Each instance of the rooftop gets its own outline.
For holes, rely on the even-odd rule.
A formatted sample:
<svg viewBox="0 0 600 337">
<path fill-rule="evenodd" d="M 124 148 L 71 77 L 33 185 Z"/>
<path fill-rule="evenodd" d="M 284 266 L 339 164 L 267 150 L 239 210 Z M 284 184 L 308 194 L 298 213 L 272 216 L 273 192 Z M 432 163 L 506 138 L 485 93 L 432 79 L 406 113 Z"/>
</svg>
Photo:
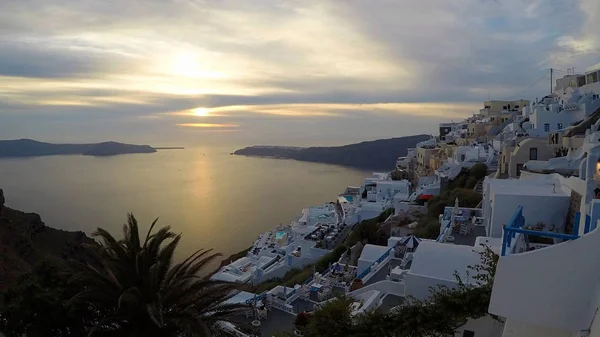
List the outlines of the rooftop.
<svg viewBox="0 0 600 337">
<path fill-rule="evenodd" d="M 457 233 L 453 233 L 454 241 L 452 242 L 456 245 L 471 246 L 471 247 L 475 246 L 476 241 L 478 237 L 485 237 L 486 233 L 485 226 L 473 226 L 468 234 L 464 235 Z"/>
<path fill-rule="evenodd" d="M 278 332 L 288 332 L 294 329 L 294 322 L 297 317 L 293 314 L 288 313 L 275 308 L 273 308 L 268 314 L 267 319 L 261 321 L 260 331 L 262 336 L 271 336 Z M 243 316 L 236 316 L 233 320 L 236 325 L 241 325 L 250 326 L 250 324 L 255 318 L 247 318 Z"/>
<path fill-rule="evenodd" d="M 480 263 L 480 256 L 478 252 L 479 248 L 469 246 L 440 243 L 428 241 L 422 241 L 415 252 L 409 273 L 437 279 L 455 281 L 455 272 L 458 272 L 465 282 L 466 280 L 466 273 L 469 265 L 475 265 Z"/>
<path fill-rule="evenodd" d="M 361 260 L 368 261 L 375 261 L 379 258 L 391 248 L 389 247 L 376 245 L 368 244 L 366 245 L 365 245 L 362 251 L 359 259 Z"/>
<path fill-rule="evenodd" d="M 490 189 L 496 194 L 520 195 L 531 196 L 555 196 L 559 197 L 570 196 L 568 192 L 563 189 L 561 184 L 551 179 L 489 179 Z"/>
</svg>

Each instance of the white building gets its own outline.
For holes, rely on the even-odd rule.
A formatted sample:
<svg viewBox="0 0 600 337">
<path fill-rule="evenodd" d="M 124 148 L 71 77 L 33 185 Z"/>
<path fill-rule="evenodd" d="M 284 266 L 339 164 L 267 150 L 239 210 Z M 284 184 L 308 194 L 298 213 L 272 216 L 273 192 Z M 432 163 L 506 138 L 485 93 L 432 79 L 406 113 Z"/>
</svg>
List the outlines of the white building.
<svg viewBox="0 0 600 337">
<path fill-rule="evenodd" d="M 381 246 L 369 244 L 366 244 L 361 252 L 361 254 L 358 260 L 357 267 L 357 274 L 361 274 L 364 271 L 391 248 L 385 246 Z"/>
<path fill-rule="evenodd" d="M 386 181 L 376 181 L 376 201 L 382 202 L 394 199 L 408 200 L 410 193 L 410 182 L 407 180 L 390 180 Z"/>
<path fill-rule="evenodd" d="M 577 75 L 570 75 L 556 81 L 556 87 L 562 89 L 552 95 L 549 95 L 534 104 L 523 109 L 523 116 L 529 118 L 527 133 L 532 136 L 546 135 L 549 133 L 559 131 L 585 119 L 600 108 L 600 82 L 598 78 L 600 71 L 600 63 L 586 69 L 585 80 L 585 85 L 582 85 L 581 76 Z"/>
<path fill-rule="evenodd" d="M 413 161 L 416 159 L 416 148 L 408 148 L 407 151 L 407 155 L 403 157 L 400 157 L 397 159 L 396 166 L 399 169 L 408 169 Z"/>
<path fill-rule="evenodd" d="M 504 230 L 501 256 L 498 263 L 490 305 L 489 312 L 506 318 L 503 336 L 551 336 L 555 337 L 600 336 L 600 317 L 597 317 L 600 305 L 600 262 L 597 257 L 600 253 L 600 233 L 597 229 L 597 224 L 600 219 L 600 170 L 600 132 L 596 131 L 588 135 L 586 142 L 590 143 L 595 140 L 596 145 L 588 147 L 585 158 L 580 163 L 578 176 L 565 177 L 555 173 L 548 175 L 529 173 L 522 180 L 554 180 L 572 192 L 570 202 L 570 215 L 562 219 L 565 223 L 572 222 L 574 226 L 566 233 L 529 231 L 522 226 L 528 221 L 525 207 L 516 209 Z M 551 237 L 555 243 L 547 247 L 533 247 L 527 242 L 530 235 Z M 535 208 L 537 213 L 551 212 L 551 207 L 541 204 Z"/>
<path fill-rule="evenodd" d="M 555 228 L 557 230 L 561 230 L 568 210 L 571 191 L 552 179 L 491 179 L 487 178 L 484 182 L 484 195 L 482 205 L 487 236 L 498 238 L 502 236 L 503 226 L 507 224 L 519 205 L 523 206 L 529 226 L 534 226 L 539 223 L 544 224 L 545 229 Z M 540 213 L 540 204 L 544 207 L 545 211 Z"/>
<path fill-rule="evenodd" d="M 441 243 L 430 241 L 422 241 L 419 245 L 414 254 L 412 264 L 405 278 L 406 288 L 406 294 L 421 300 L 428 298 L 430 294 L 430 287 L 445 286 L 452 288 L 457 287 L 457 281 L 454 275 L 456 271 L 464 282 L 468 283 L 473 280 L 469 280 L 467 274 L 468 266 L 479 264 L 481 247 L 476 247 Z"/>
</svg>

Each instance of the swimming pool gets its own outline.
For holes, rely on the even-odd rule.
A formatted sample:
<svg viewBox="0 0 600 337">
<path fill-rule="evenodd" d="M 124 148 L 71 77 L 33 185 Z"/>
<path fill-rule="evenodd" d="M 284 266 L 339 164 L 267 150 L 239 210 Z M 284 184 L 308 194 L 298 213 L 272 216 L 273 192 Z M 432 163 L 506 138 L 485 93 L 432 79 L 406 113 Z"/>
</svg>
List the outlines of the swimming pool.
<svg viewBox="0 0 600 337">
<path fill-rule="evenodd" d="M 276 232 L 275 236 L 276 240 L 281 240 L 287 233 L 288 232 L 280 231 L 278 232 Z"/>
<path fill-rule="evenodd" d="M 345 196 L 343 197 L 349 201 L 347 202 L 352 202 L 353 201 L 353 197 L 351 196 Z"/>
</svg>

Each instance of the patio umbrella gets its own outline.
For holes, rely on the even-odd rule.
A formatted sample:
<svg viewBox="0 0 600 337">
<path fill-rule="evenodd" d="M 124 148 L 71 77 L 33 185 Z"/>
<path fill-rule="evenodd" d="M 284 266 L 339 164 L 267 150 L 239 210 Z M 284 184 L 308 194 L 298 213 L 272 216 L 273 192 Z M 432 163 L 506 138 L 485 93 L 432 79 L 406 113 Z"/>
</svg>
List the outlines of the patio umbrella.
<svg viewBox="0 0 600 337">
<path fill-rule="evenodd" d="M 454 225 L 455 219 L 458 212 L 459 203 L 458 196 L 455 200 L 455 204 L 453 210 L 452 209 L 451 220 L 451 224 Z"/>
<path fill-rule="evenodd" d="M 422 200 L 429 200 L 433 198 L 435 196 L 432 194 L 422 194 L 418 195 L 417 199 Z"/>
<path fill-rule="evenodd" d="M 254 320 L 258 320 L 257 313 L 257 296 L 255 292 L 254 295 L 252 308 L 254 319 Z"/>
<path fill-rule="evenodd" d="M 413 235 L 409 235 L 402 243 L 403 245 L 410 249 L 414 249 L 414 248 L 418 247 L 419 244 L 421 240 Z"/>
</svg>

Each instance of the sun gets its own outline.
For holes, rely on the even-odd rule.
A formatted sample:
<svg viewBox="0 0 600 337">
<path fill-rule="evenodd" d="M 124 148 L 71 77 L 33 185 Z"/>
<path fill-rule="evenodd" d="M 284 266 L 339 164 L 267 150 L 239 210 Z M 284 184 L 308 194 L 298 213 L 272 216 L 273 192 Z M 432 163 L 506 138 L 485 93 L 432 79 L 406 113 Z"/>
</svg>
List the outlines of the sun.
<svg viewBox="0 0 600 337">
<path fill-rule="evenodd" d="M 194 116 L 204 117 L 209 115 L 209 110 L 206 108 L 196 108 L 191 110 Z"/>
<path fill-rule="evenodd" d="M 181 52 L 174 55 L 167 59 L 164 66 L 167 73 L 174 76 L 179 77 L 210 79 L 215 79 L 223 77 L 222 73 L 212 68 L 210 62 L 206 62 L 200 55 L 188 52 Z"/>
</svg>

